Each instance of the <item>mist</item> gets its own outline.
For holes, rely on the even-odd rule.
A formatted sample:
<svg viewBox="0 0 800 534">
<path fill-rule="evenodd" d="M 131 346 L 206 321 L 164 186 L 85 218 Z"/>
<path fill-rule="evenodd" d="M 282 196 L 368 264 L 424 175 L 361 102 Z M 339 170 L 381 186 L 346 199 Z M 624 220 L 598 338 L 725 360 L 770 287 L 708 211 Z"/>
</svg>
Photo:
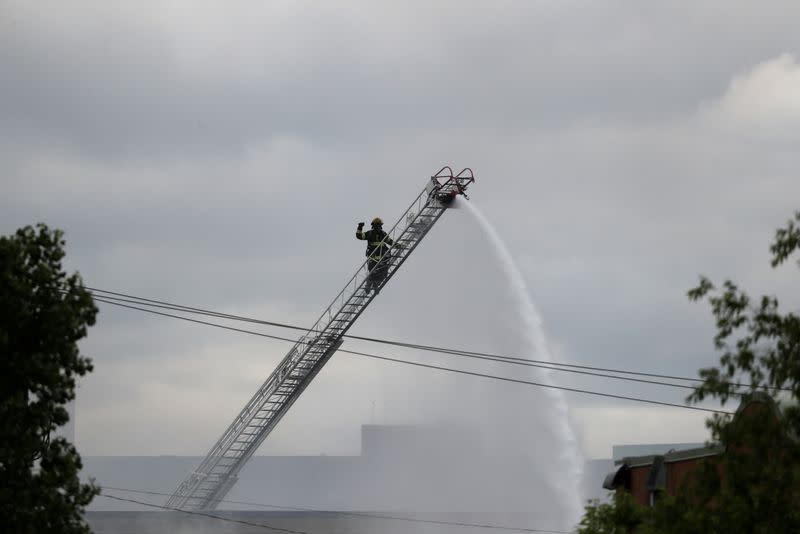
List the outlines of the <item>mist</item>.
<svg viewBox="0 0 800 534">
<path fill-rule="evenodd" d="M 321 509 L 374 510 L 414 515 L 430 514 L 538 528 L 571 528 L 580 515 L 579 477 L 583 461 L 569 421 L 565 396 L 553 390 L 378 361 L 341 353 L 335 356 L 258 452 L 269 451 L 273 435 L 285 442 L 285 430 L 304 427 L 303 434 L 360 432 L 362 424 L 388 425 L 389 440 L 384 439 L 376 453 L 365 450 L 350 451 L 363 456 L 359 466 L 336 476 L 337 480 L 319 480 L 314 488 L 295 487 L 290 473 L 282 473 L 287 502 L 304 498 L 304 506 Z M 552 360 L 539 319 L 520 274 L 487 222 L 464 204 L 448 211 L 354 327 L 352 333 L 543 360 Z M 350 341 L 343 348 L 494 375 L 554 385 L 556 379 L 544 370 Z M 229 499 L 240 500 L 258 486 L 245 468 Z M 337 428 L 311 426 L 311 418 L 323 419 L 337 420 Z M 309 439 L 321 447 L 338 440 L 316 435 Z M 352 387 L 336 389 L 336 378 Z"/>
</svg>

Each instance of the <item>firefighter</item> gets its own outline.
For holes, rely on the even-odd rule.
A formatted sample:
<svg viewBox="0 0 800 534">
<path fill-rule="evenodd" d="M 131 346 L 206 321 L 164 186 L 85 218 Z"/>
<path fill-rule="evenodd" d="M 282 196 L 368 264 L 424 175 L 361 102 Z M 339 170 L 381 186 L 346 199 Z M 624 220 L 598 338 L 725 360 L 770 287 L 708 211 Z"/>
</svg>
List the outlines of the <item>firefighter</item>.
<svg viewBox="0 0 800 534">
<path fill-rule="evenodd" d="M 393 245 L 393 241 L 382 228 L 383 222 L 378 216 L 371 221 L 371 230 L 364 232 L 363 230 L 365 223 L 360 221 L 357 228 L 356 235 L 357 239 L 367 241 L 366 253 L 369 274 L 367 278 L 367 291 L 373 290 L 377 292 L 388 271 L 389 248 Z"/>
</svg>

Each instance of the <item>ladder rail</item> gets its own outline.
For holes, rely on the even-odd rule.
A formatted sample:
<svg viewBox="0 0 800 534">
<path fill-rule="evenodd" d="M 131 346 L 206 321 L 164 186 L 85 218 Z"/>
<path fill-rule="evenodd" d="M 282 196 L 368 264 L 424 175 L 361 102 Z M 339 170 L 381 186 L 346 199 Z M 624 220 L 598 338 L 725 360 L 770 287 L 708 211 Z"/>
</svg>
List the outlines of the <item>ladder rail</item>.
<svg viewBox="0 0 800 534">
<path fill-rule="evenodd" d="M 310 331 L 320 331 L 319 327 L 327 315 L 329 320 L 336 314 L 331 312 L 334 307 L 339 302 L 339 309 L 345 302 L 344 296 L 352 284 L 353 292 L 355 292 L 369 274 L 368 265 L 369 259 L 365 259 L 350 279 L 332 301 L 309 330 Z M 427 189 L 423 189 L 409 206 L 403 213 L 399 219 L 387 233 L 387 237 L 393 239 L 392 237 L 411 211 L 416 208 L 418 214 L 424 205 L 423 198 L 427 192 Z M 359 275 L 363 278 L 359 282 Z M 385 242 L 386 238 L 383 239 L 381 243 Z"/>
<path fill-rule="evenodd" d="M 181 482 L 167 501 L 167 506 L 180 509 L 214 509 L 236 482 L 238 473 L 342 343 L 344 335 L 376 296 L 377 291 L 370 292 L 366 289 L 369 275 L 369 257 L 361 265 L 312 326 L 299 338 L 210 450 L 200 465 Z M 385 270 L 377 287 L 382 288 L 398 270 L 445 211 L 449 201 L 458 194 L 465 194 L 466 186 L 474 181 L 471 170 L 467 169 L 455 176 L 449 167 L 444 167 L 434 175 L 389 231 L 382 243 L 387 244 L 377 262 L 385 262 Z M 390 238 L 393 245 L 387 245 Z"/>
<path fill-rule="evenodd" d="M 385 285 L 388 281 L 406 260 L 418 245 L 434 224 L 444 214 L 444 209 L 441 209 L 434 217 L 429 224 L 427 224 L 419 238 L 414 241 L 408 248 L 405 254 L 399 257 L 397 263 L 392 266 L 381 285 L 381 286 Z M 360 316 L 366 308 L 367 306 L 363 305 L 355 312 L 353 317 L 348 322 L 347 327 L 343 330 L 342 335 L 346 333 L 352 325 Z M 374 298 L 374 294 L 370 297 L 370 301 Z M 339 313 L 342 313 L 341 308 Z"/>
<path fill-rule="evenodd" d="M 279 392 L 281 384 L 285 379 L 289 377 L 302 360 L 295 351 L 296 344 L 280 364 L 267 379 L 234 420 L 206 456 L 202 463 L 194 472 L 200 476 L 212 474 L 236 440 L 239 435 L 252 426 L 252 422 L 261 411 L 269 404 L 277 404 L 277 408 L 271 407 L 267 411 L 275 412 L 272 416 L 264 419 L 270 421 L 274 419 L 277 412 L 286 404 L 285 399 L 274 399 L 274 397 L 281 397 L 288 396 Z M 169 506 L 180 507 L 179 502 L 182 493 L 181 489 L 188 490 L 197 485 L 197 480 L 188 478 L 183 482 L 188 484 L 179 487 L 168 502 Z M 309 371 L 314 370 L 312 365 Z"/>
<path fill-rule="evenodd" d="M 328 349 L 323 357 L 325 361 L 313 367 L 311 371 L 306 375 L 299 386 L 292 391 L 288 398 L 281 406 L 277 414 L 269 420 L 268 424 L 260 430 L 254 439 L 249 442 L 247 448 L 233 465 L 226 476 L 232 480 L 229 485 L 225 484 L 219 486 L 219 489 L 207 498 L 208 503 L 207 508 L 215 508 L 234 484 L 239 472 L 247 461 L 255 452 L 315 377 L 330 358 L 344 341 L 340 339 Z"/>
</svg>

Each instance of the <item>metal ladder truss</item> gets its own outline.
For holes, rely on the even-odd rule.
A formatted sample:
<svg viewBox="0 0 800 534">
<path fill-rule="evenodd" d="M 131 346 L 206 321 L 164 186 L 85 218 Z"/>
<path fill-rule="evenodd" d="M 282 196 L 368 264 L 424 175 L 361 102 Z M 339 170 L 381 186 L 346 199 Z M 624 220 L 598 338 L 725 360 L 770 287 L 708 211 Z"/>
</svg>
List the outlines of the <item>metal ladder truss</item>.
<svg viewBox="0 0 800 534">
<path fill-rule="evenodd" d="M 369 259 L 363 263 L 314 324 L 295 344 L 229 426 L 198 467 L 181 482 L 166 503 L 167 507 L 186 510 L 214 510 L 235 483 L 239 472 L 300 395 L 343 342 L 343 336 L 375 297 L 377 292 L 368 289 L 383 287 L 411 254 L 456 196 L 466 194 L 466 187 L 475 181 L 472 172 L 468 167 L 455 175 L 450 167 L 443 168 L 436 173 L 387 234 L 392 244 L 385 238 L 382 257 L 377 258 L 381 273 L 381 280 L 370 279 Z"/>
</svg>

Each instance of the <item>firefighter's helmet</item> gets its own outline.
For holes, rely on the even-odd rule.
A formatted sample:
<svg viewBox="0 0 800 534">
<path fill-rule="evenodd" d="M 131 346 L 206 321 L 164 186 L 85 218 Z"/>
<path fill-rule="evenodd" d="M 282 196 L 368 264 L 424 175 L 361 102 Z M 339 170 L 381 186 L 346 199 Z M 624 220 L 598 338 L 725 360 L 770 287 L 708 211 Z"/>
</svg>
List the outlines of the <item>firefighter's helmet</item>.
<svg viewBox="0 0 800 534">
<path fill-rule="evenodd" d="M 374 226 L 382 226 L 383 224 L 383 222 L 378 216 L 371 221 L 371 225 Z"/>
</svg>

